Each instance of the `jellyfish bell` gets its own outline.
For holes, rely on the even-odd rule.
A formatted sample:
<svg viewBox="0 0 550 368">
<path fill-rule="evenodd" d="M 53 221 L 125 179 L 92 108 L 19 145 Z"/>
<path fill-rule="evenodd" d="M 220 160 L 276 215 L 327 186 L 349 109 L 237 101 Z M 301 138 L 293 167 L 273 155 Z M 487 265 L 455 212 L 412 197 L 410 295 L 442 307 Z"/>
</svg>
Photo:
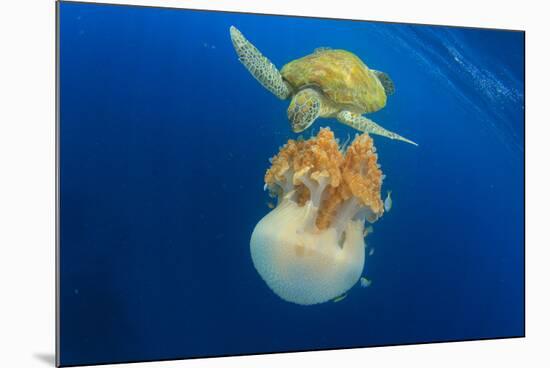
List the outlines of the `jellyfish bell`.
<svg viewBox="0 0 550 368">
<path fill-rule="evenodd" d="M 372 140 L 366 133 L 357 137 L 344 153 L 339 147 L 332 132 L 326 128 L 320 130 L 318 135 L 308 140 L 289 141 L 271 161 L 272 165 L 266 174 L 265 181 L 270 193 L 278 198 L 277 206 L 258 222 L 252 234 L 250 244 L 251 254 L 254 266 L 262 278 L 275 294 L 287 301 L 303 305 L 317 304 L 332 300 L 342 295 L 360 279 L 363 270 L 365 257 L 364 228 L 365 221 L 374 222 L 384 213 L 383 204 L 380 195 L 382 177 Z"/>
<path fill-rule="evenodd" d="M 365 256 L 361 225 L 357 221 L 349 223 L 344 241 L 339 241 L 336 230 L 331 228 L 321 231 L 305 230 L 310 217 L 307 206 L 299 206 L 291 201 L 285 201 L 258 223 L 252 235 L 251 244 L 251 253 L 255 268 L 270 288 L 282 299 L 299 304 L 307 305 L 325 302 L 342 294 L 357 282 L 362 273 Z"/>
</svg>

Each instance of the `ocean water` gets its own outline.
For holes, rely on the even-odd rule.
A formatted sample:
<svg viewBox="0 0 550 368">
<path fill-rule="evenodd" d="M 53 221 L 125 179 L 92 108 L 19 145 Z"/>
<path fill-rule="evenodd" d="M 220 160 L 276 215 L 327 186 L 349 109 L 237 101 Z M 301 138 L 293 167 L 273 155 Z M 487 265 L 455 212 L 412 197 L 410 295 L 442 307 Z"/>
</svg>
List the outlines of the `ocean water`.
<svg viewBox="0 0 550 368">
<path fill-rule="evenodd" d="M 371 346 L 524 336 L 524 34 L 519 32 L 164 9 L 70 3 L 59 3 L 60 169 L 60 356 L 62 365 L 68 365 Z M 235 25 L 279 67 L 320 47 L 342 48 L 354 52 L 370 67 L 389 73 L 397 89 L 384 109 L 368 116 L 387 128 L 419 143 L 418 147 L 373 135 L 386 179 L 382 191 L 392 190 L 393 208 L 377 222 L 367 242 L 376 252 L 366 259 L 364 274 L 373 282 L 369 288 L 353 287 L 345 300 L 306 307 L 283 301 L 266 286 L 252 264 L 248 242 L 255 224 L 270 211 L 263 181 L 270 159 L 287 140 L 294 137 L 285 114 L 289 101 L 278 100 L 259 84 L 238 61 L 229 36 L 229 26 Z M 356 132 L 332 119 L 319 119 L 305 134 L 306 138 L 328 125 L 341 140 Z"/>
</svg>

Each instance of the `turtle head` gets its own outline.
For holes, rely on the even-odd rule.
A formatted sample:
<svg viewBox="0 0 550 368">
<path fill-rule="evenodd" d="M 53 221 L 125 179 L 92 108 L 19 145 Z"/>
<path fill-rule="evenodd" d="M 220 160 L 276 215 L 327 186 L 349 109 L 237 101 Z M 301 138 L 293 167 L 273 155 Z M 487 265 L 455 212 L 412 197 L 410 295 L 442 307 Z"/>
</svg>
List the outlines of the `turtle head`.
<svg viewBox="0 0 550 368">
<path fill-rule="evenodd" d="M 292 99 L 287 111 L 288 118 L 290 122 L 292 130 L 296 133 L 302 132 L 306 129 L 316 120 L 320 113 L 321 107 L 321 98 L 318 92 L 311 88 L 306 88 L 296 93 Z"/>
<path fill-rule="evenodd" d="M 393 94 L 395 90 L 394 84 L 389 75 L 383 72 L 375 70 L 372 70 L 377 77 L 381 83 L 385 91 L 387 97 Z"/>
</svg>

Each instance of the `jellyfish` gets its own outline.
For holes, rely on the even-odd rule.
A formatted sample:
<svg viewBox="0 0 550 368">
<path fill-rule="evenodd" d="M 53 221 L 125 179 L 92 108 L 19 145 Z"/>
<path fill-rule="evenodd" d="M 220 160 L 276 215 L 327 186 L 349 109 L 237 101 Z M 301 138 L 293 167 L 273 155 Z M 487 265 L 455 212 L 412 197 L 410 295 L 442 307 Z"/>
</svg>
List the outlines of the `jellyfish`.
<svg viewBox="0 0 550 368">
<path fill-rule="evenodd" d="M 307 140 L 289 140 L 271 160 L 271 166 L 265 174 L 265 186 L 273 197 L 277 198 L 277 205 L 258 222 L 253 231 L 250 242 L 250 248 L 253 264 L 260 276 L 274 293 L 284 300 L 301 305 L 311 305 L 330 301 L 346 293 L 360 278 L 363 271 L 365 259 L 365 246 L 363 234 L 366 221 L 372 223 L 382 216 L 384 209 L 380 193 L 383 176 L 377 161 L 377 153 L 369 134 L 357 135 L 348 147 L 339 147 L 330 128 L 322 128 L 317 135 Z"/>
</svg>

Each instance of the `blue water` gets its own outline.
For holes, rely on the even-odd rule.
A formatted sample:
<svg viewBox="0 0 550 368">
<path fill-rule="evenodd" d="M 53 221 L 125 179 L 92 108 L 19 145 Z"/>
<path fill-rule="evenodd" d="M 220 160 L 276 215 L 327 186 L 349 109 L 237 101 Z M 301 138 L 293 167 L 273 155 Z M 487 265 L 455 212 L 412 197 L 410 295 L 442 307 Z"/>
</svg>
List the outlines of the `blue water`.
<svg viewBox="0 0 550 368">
<path fill-rule="evenodd" d="M 524 33 L 516 32 L 147 8 L 60 3 L 60 303 L 61 363 L 65 365 L 225 355 L 519 336 L 524 335 Z M 286 117 L 287 101 L 280 101 L 261 87 L 238 61 L 227 32 L 231 24 L 236 26 L 278 66 L 325 46 L 353 51 L 371 67 L 389 73 L 397 88 L 384 109 L 369 116 L 385 127 L 419 143 L 419 147 L 374 136 L 382 169 L 387 176 L 383 190 L 392 190 L 393 209 L 375 224 L 367 243 L 376 251 L 366 262 L 365 273 L 373 282 L 369 288 L 354 287 L 344 301 L 305 307 L 283 301 L 268 288 L 252 265 L 248 243 L 254 226 L 269 210 L 262 180 L 271 158 L 287 140 L 294 137 Z M 321 119 L 306 133 L 306 137 L 328 125 L 342 140 L 356 132 L 331 119 Z"/>
</svg>

